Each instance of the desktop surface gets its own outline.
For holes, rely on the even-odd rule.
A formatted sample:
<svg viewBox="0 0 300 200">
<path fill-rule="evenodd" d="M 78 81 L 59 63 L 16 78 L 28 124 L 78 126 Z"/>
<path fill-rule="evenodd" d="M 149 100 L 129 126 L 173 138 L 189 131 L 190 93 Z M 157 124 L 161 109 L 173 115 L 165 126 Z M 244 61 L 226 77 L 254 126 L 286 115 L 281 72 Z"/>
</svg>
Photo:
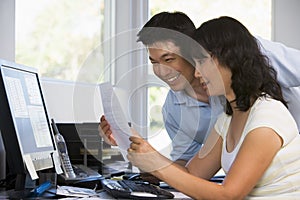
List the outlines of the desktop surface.
<svg viewBox="0 0 300 200">
<path fill-rule="evenodd" d="M 72 197 L 79 197 L 77 198 L 83 197 L 83 194 L 76 194 L 76 192 L 80 191 L 84 192 L 88 190 L 86 198 L 101 199 L 120 199 L 120 194 L 116 194 L 111 192 L 104 187 L 100 189 L 91 188 L 77 185 L 77 186 L 60 185 L 58 186 L 53 186 L 49 188 L 39 195 L 34 195 L 33 189 L 28 189 L 21 191 L 7 190 L 7 191 L 2 188 L 0 190 L 0 199 L 12 199 L 10 198 L 19 199 L 58 199 Z M 158 188 L 159 191 L 163 190 L 164 192 L 159 197 L 151 196 L 151 193 L 147 193 L 139 192 L 135 191 L 130 194 L 124 194 L 128 196 L 123 196 L 123 199 L 181 199 L 191 199 L 191 198 L 176 190 L 168 187 Z M 57 194 L 58 187 L 70 188 L 70 191 L 75 191 L 75 194 L 65 195 Z M 125 174 L 125 176 L 128 175 L 127 178 L 135 174 L 133 173 L 131 174 Z M 119 180 L 107 179 L 106 180 L 115 182 Z M 146 187 L 147 190 L 149 183 L 143 183 Z M 138 184 L 141 184 L 141 181 L 137 181 Z M 100 180 L 98 183 L 101 185 Z M 158 186 L 153 186 L 156 187 Z"/>
</svg>

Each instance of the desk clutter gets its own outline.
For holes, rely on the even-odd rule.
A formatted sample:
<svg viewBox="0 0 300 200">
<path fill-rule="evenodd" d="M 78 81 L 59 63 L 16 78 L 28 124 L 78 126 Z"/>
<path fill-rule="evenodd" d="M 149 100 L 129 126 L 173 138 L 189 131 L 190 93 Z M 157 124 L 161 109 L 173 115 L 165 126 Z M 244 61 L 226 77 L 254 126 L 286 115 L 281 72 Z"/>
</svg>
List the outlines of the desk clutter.
<svg viewBox="0 0 300 200">
<path fill-rule="evenodd" d="M 143 180 L 139 177 L 143 177 L 138 173 L 125 173 L 119 176 L 114 176 L 100 179 L 97 186 L 96 184 L 94 188 L 89 187 L 89 188 L 78 187 L 74 186 L 57 186 L 56 194 L 62 196 L 60 195 L 71 197 L 103 197 L 104 193 L 108 197 L 112 198 L 121 199 L 173 199 L 175 196 L 171 191 L 169 187 L 162 188 L 158 185 Z"/>
<path fill-rule="evenodd" d="M 172 199 L 175 197 L 174 196 L 171 192 L 161 188 L 148 182 L 141 181 L 125 180 L 120 180 L 104 179 L 100 182 L 102 182 L 103 189 L 108 193 L 115 198 L 130 199 Z"/>
<path fill-rule="evenodd" d="M 123 175 L 117 176 L 106 177 L 102 176 L 94 176 L 93 180 L 87 179 L 77 180 L 65 182 L 58 181 L 57 183 L 46 181 L 38 185 L 33 188 L 27 188 L 21 191 L 10 190 L 6 190 L 0 193 L 0 197 L 5 199 L 29 199 L 44 198 L 51 199 L 75 197 L 76 198 L 86 198 L 113 199 L 174 199 L 176 191 L 169 187 L 165 187 L 165 183 L 161 186 L 155 181 L 151 183 L 147 181 L 141 179 L 141 173 L 124 173 Z"/>
</svg>

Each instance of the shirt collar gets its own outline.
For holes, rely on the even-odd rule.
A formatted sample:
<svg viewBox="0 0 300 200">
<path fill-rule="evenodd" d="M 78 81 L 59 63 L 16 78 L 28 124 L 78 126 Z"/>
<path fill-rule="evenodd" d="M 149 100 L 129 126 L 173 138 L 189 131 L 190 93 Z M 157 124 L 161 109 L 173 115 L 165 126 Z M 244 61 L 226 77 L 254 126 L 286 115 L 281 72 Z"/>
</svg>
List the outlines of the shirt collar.
<svg viewBox="0 0 300 200">
<path fill-rule="evenodd" d="M 187 106 L 195 106 L 204 107 L 209 106 L 209 104 L 204 102 L 199 101 L 187 95 L 185 91 L 173 91 L 171 90 L 175 96 L 176 97 L 174 101 L 174 104 L 180 105 L 185 104 Z"/>
</svg>

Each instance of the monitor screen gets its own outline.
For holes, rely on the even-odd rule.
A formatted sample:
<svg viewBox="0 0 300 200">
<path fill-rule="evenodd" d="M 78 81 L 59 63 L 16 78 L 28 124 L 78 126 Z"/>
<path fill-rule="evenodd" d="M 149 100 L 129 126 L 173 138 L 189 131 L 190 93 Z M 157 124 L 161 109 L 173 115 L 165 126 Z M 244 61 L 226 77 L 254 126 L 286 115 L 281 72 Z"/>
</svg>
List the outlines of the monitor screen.
<svg viewBox="0 0 300 200">
<path fill-rule="evenodd" d="M 0 116 L 0 128 L 6 153 L 6 157 L 8 164 L 8 171 L 13 174 L 26 173 L 26 161 L 31 163 L 36 171 L 44 169 L 52 168 L 53 164 L 51 155 L 55 150 L 55 145 L 53 135 L 51 128 L 44 101 L 38 74 L 36 69 L 10 62 L 0 60 L 0 93 L 1 109 Z"/>
</svg>

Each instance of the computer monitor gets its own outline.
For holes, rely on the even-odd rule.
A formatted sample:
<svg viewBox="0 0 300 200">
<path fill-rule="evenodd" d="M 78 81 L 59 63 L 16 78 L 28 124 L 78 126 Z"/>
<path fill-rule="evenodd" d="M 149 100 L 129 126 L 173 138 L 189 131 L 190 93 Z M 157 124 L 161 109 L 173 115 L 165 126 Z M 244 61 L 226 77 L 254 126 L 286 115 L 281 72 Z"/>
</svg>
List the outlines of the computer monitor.
<svg viewBox="0 0 300 200">
<path fill-rule="evenodd" d="M 36 69 L 4 60 L 0 60 L 0 132 L 1 132 L 6 154 L 6 158 L 8 166 L 7 173 L 19 175 L 17 177 L 16 190 L 20 190 L 24 189 L 25 180 L 24 176 L 28 173 L 28 162 L 34 166 L 33 170 L 38 171 L 51 168 L 54 166 L 52 159 L 52 155 L 56 150 L 55 142 L 54 139 L 46 109 L 38 73 Z"/>
</svg>

